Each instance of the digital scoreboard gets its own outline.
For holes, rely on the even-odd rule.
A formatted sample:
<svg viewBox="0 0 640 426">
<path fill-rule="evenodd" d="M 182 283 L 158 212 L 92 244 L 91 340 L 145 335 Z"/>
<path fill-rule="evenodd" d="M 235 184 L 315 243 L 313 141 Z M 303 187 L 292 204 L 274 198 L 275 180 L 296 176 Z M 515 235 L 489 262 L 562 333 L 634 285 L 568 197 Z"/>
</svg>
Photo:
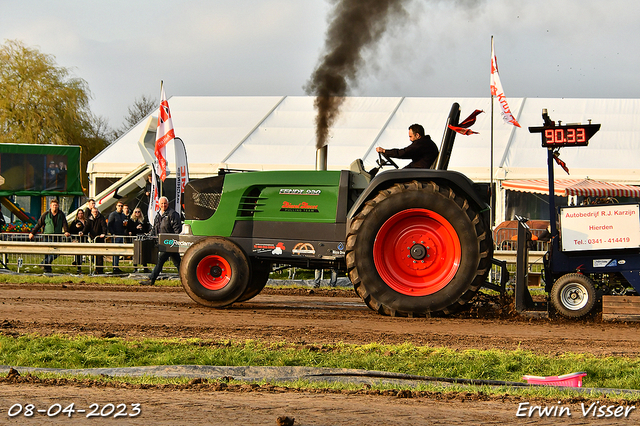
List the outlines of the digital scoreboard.
<svg viewBox="0 0 640 426">
<path fill-rule="evenodd" d="M 600 128 L 601 124 L 571 124 L 567 125 L 560 125 L 537 127 L 529 127 L 530 133 L 541 133 L 542 141 L 542 146 L 550 148 L 570 146 L 587 146 L 589 140 Z"/>
</svg>

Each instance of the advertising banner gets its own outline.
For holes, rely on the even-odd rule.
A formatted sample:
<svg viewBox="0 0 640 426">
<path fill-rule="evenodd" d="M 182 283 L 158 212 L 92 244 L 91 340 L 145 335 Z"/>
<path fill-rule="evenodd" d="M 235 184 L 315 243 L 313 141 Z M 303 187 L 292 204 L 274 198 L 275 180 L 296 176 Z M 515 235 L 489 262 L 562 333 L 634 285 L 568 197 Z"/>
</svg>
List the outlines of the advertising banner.
<svg viewBox="0 0 640 426">
<path fill-rule="evenodd" d="M 640 247 L 640 233 L 639 204 L 607 204 L 603 205 L 576 207 L 568 207 L 562 208 L 560 213 L 561 247 L 563 251 L 577 251 L 634 248 Z"/>
<path fill-rule="evenodd" d="M 176 169 L 176 188 L 175 211 L 181 214 L 182 208 L 184 191 L 185 187 L 189 180 L 188 163 L 186 149 L 183 141 L 179 138 L 174 138 Z"/>
</svg>

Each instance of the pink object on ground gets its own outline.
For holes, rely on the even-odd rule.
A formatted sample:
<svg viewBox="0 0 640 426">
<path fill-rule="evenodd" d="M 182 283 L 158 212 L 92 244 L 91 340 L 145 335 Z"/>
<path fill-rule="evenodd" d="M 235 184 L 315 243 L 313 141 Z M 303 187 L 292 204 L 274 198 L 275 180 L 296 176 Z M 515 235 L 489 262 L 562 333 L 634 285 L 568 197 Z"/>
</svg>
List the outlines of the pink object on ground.
<svg viewBox="0 0 640 426">
<path fill-rule="evenodd" d="M 582 378 L 588 374 L 585 372 L 578 372 L 557 376 L 550 376 L 546 377 L 538 376 L 526 375 L 522 378 L 528 382 L 526 383 L 533 384 L 537 384 L 555 386 L 559 386 L 582 387 Z"/>
</svg>

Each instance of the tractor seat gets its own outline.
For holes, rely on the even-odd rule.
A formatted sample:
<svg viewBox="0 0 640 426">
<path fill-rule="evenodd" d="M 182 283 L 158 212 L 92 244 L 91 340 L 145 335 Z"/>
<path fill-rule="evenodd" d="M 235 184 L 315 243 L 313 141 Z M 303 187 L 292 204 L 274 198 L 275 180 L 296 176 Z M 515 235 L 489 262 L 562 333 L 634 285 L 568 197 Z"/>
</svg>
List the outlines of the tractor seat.
<svg viewBox="0 0 640 426">
<path fill-rule="evenodd" d="M 358 158 L 351 163 L 350 167 L 350 171 L 355 172 L 361 175 L 367 179 L 367 181 L 370 181 L 372 177 L 370 173 L 369 173 L 365 170 L 364 165 L 362 159 Z"/>
</svg>

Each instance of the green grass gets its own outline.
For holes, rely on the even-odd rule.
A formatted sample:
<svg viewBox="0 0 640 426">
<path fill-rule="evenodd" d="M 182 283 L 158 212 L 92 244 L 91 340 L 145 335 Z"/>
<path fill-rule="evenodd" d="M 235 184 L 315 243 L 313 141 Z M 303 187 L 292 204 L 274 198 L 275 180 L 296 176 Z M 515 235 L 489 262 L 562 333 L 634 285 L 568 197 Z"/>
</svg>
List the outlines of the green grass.
<svg viewBox="0 0 640 426">
<path fill-rule="evenodd" d="M 640 359 L 617 357 L 597 357 L 590 355 L 566 353 L 558 356 L 536 354 L 528 351 L 474 350 L 457 351 L 440 347 L 418 346 L 408 343 L 397 345 L 370 344 L 364 345 L 298 345 L 287 343 L 235 342 L 213 342 L 196 339 L 184 340 L 167 340 L 153 339 L 130 341 L 116 338 L 104 339 L 89 337 L 39 336 L 28 335 L 18 337 L 0 336 L 0 365 L 52 368 L 70 368 L 122 367 L 164 365 L 267 366 L 301 366 L 377 370 L 425 376 L 521 382 L 524 374 L 547 376 L 582 371 L 589 373 L 583 380 L 584 387 L 640 389 Z"/>
<path fill-rule="evenodd" d="M 88 283 L 92 284 L 127 285 L 139 285 L 139 279 L 113 276 L 89 276 L 67 275 L 57 275 L 49 276 L 22 274 L 18 275 L 6 274 L 0 274 L 0 283 L 15 284 L 84 284 Z M 166 286 L 173 286 L 177 287 L 182 285 L 178 279 L 172 280 L 160 280 L 156 282 L 157 285 Z"/>
<path fill-rule="evenodd" d="M 67 275 L 62 274 L 61 271 L 56 270 L 55 273 L 61 273 L 61 275 L 44 276 L 40 274 L 0 274 L 0 283 L 15 284 L 84 284 L 88 283 L 95 284 L 126 285 L 139 285 L 140 279 L 105 275 L 80 276 L 71 274 L 71 272 Z M 180 279 L 172 279 L 156 281 L 156 285 L 175 287 L 181 287 Z M 269 286 L 275 288 L 309 288 L 305 285 L 295 285 L 277 286 Z M 307 271 L 308 278 L 302 278 L 296 273 L 296 279 L 313 279 L 313 271 Z M 281 274 L 272 273 L 271 278 L 277 279 L 286 279 L 286 272 L 283 278 Z"/>
</svg>

